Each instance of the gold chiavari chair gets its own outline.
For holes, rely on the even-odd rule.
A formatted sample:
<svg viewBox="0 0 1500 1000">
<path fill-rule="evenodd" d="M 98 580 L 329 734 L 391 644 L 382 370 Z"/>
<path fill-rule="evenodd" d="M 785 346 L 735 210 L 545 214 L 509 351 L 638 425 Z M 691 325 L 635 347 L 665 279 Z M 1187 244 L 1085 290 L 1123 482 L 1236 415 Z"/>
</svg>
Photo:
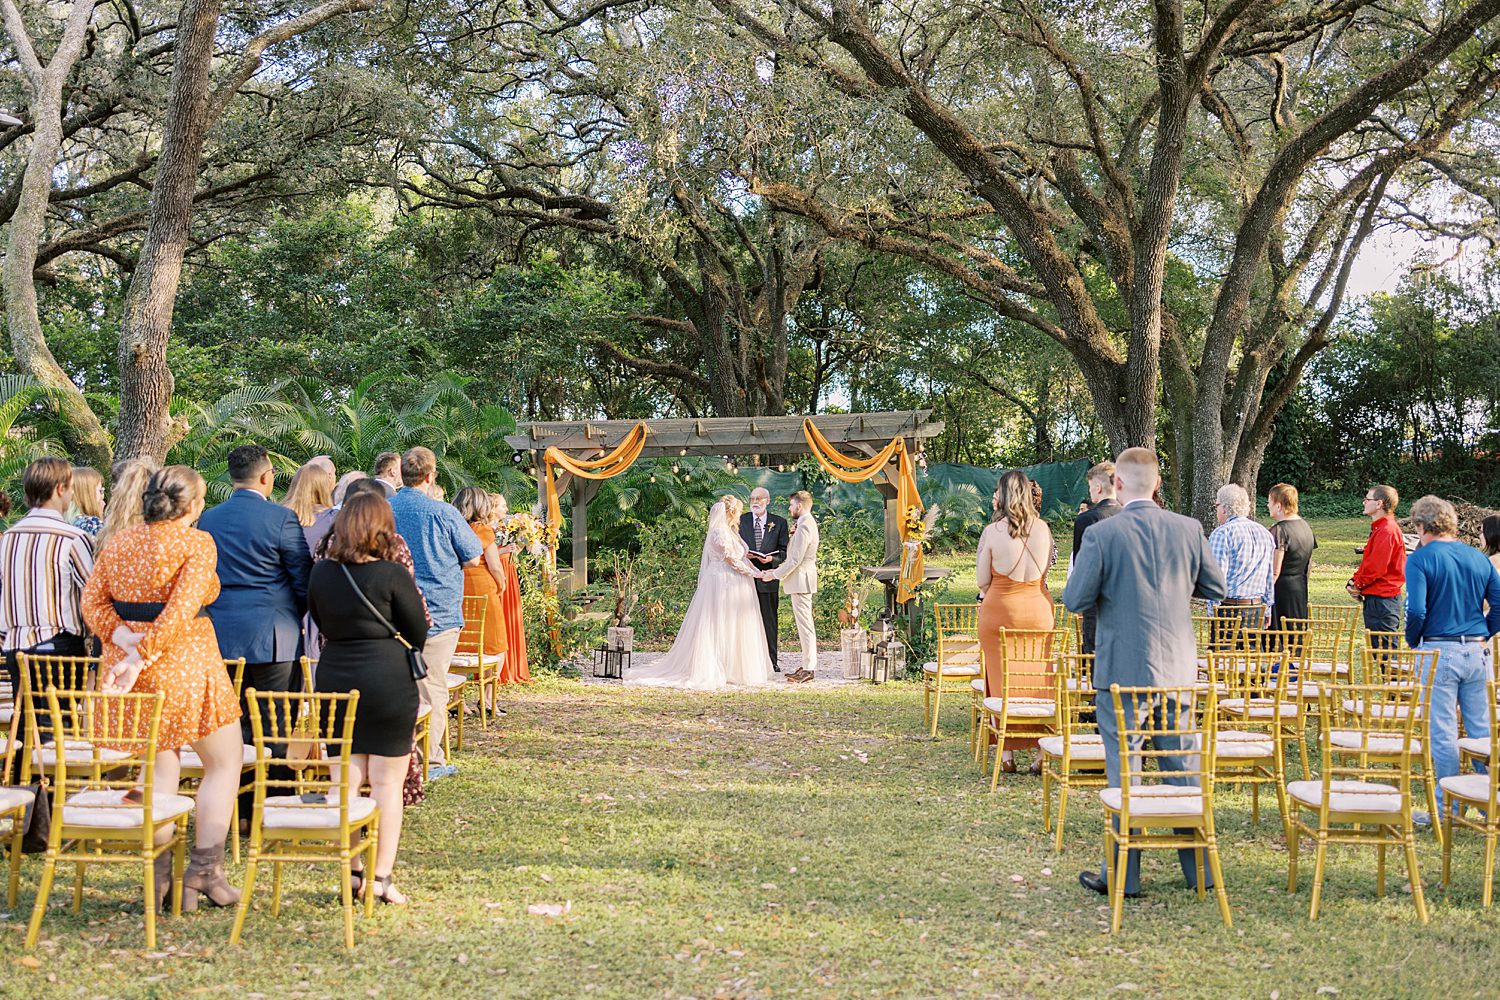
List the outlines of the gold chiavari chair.
<svg viewBox="0 0 1500 1000">
<path fill-rule="evenodd" d="M 479 715 L 482 728 L 487 729 L 499 697 L 501 660 L 497 655 L 484 653 L 486 630 L 486 613 L 489 599 L 481 594 L 463 597 L 464 624 L 461 630 L 455 654 L 449 668 L 450 675 L 464 676 L 479 692 Z M 460 715 L 464 710 L 460 704 Z M 463 743 L 460 735 L 459 746 Z"/>
<path fill-rule="evenodd" d="M 195 802 L 184 795 L 157 794 L 154 775 L 163 694 L 121 694 L 48 687 L 45 694 L 47 708 L 43 723 L 55 744 L 89 746 L 87 760 L 71 750 L 53 758 L 53 813 L 40 881 L 25 941 L 26 949 L 35 948 L 58 865 L 71 862 L 75 865 L 73 912 L 81 912 L 84 868 L 93 864 L 138 865 L 141 872 L 145 903 L 145 936 L 147 949 L 155 947 L 156 896 L 154 868 L 158 858 L 171 854 L 173 912 L 180 915 L 187 821 Z"/>
<path fill-rule="evenodd" d="M 1213 678 L 1223 693 L 1219 702 L 1220 718 L 1224 725 L 1242 729 L 1252 723 L 1274 723 L 1280 742 L 1279 752 L 1284 755 L 1287 746 L 1295 741 L 1298 746 L 1304 774 L 1308 772 L 1308 752 L 1302 730 L 1303 713 L 1301 704 L 1289 693 L 1292 677 L 1288 662 L 1288 650 L 1284 648 L 1266 650 L 1257 646 L 1216 654 L 1215 662 L 1220 666 Z M 1257 644 L 1265 633 L 1257 633 Z"/>
<path fill-rule="evenodd" d="M 1416 771 L 1413 776 L 1424 784 L 1434 837 L 1441 841 L 1442 829 L 1437 813 L 1436 796 L 1437 779 L 1431 757 L 1426 715 L 1439 654 L 1438 650 L 1384 647 L 1377 645 L 1366 647 L 1363 654 L 1363 673 L 1366 684 L 1412 684 L 1419 690 L 1411 758 Z M 1399 755 L 1399 741 L 1393 738 L 1370 745 L 1354 734 L 1336 728 L 1331 739 L 1335 754 L 1357 751 L 1370 761 L 1392 763 Z M 1343 706 L 1353 712 L 1355 705 Z M 1373 633 L 1378 637 L 1386 633 Z"/>
<path fill-rule="evenodd" d="M 20 715 L 12 700 L 5 719 L 7 737 L 3 754 L 0 758 L 0 825 L 3 829 L 3 844 L 8 866 L 7 908 L 14 910 L 17 901 L 23 842 L 27 812 L 34 806 L 36 795 L 30 788 L 14 785 L 13 773 L 18 755 L 12 751 L 17 745 Z"/>
<path fill-rule="evenodd" d="M 238 944 L 250 906 L 258 867 L 268 862 L 273 866 L 272 916 L 280 917 L 282 868 L 287 863 L 336 862 L 340 868 L 345 947 L 354 948 L 352 861 L 363 854 L 365 872 L 374 875 L 379 812 L 374 799 L 357 795 L 351 783 L 350 758 L 359 693 L 257 692 L 250 688 L 246 700 L 253 706 L 264 705 L 268 711 L 252 710 L 251 717 L 256 760 L 253 807 L 245 882 L 232 927 L 231 944 Z M 271 745 L 309 739 L 320 745 L 329 769 L 306 772 L 293 781 L 270 778 Z M 374 893 L 365 893 L 364 906 L 366 918 L 372 914 Z M 355 834 L 363 832 L 366 840 L 357 844 Z"/>
<path fill-rule="evenodd" d="M 1316 622 L 1329 623 L 1338 627 L 1344 636 L 1345 644 L 1340 661 L 1345 668 L 1341 673 L 1347 674 L 1358 665 L 1358 658 L 1356 654 L 1356 645 L 1361 628 L 1361 607 L 1356 604 L 1309 604 L 1308 609 L 1308 618 Z M 1357 682 L 1359 679 L 1346 675 L 1343 679 L 1348 682 Z"/>
<path fill-rule="evenodd" d="M 937 734 L 941 698 L 944 692 L 961 694 L 975 680 L 983 680 L 983 657 L 978 635 L 978 604 L 940 604 L 935 607 L 938 645 L 936 660 L 923 665 L 923 723 L 929 730 L 929 736 L 935 738 Z M 975 714 L 971 707 L 971 741 L 974 733 Z"/>
<path fill-rule="evenodd" d="M 1243 632 L 1265 630 L 1270 624 L 1269 606 L 1265 604 L 1231 604 L 1219 603 L 1213 610 L 1214 621 L 1211 640 L 1218 649 L 1228 648 L 1229 643 L 1243 644 Z"/>
<path fill-rule="evenodd" d="M 1110 686 L 1119 739 L 1120 787 L 1103 789 L 1098 793 L 1106 814 L 1104 838 L 1113 934 L 1119 931 L 1122 920 L 1126 863 L 1130 849 L 1192 849 L 1197 859 L 1197 886 L 1200 899 L 1205 893 L 1205 857 L 1225 927 L 1233 926 L 1218 850 L 1214 814 L 1216 731 L 1216 695 L 1212 688 L 1182 687 L 1126 687 Z M 1166 768 L 1168 756 L 1184 766 L 1180 771 Z"/>
<path fill-rule="evenodd" d="M 1294 647 L 1296 663 L 1295 683 L 1291 685 L 1291 692 L 1301 703 L 1307 718 L 1320 728 L 1327 723 L 1321 716 L 1318 696 L 1321 684 L 1330 681 L 1351 682 L 1350 668 L 1343 658 L 1347 641 L 1341 624 L 1335 621 L 1285 618 L 1280 621 L 1284 630 L 1300 634 Z"/>
<path fill-rule="evenodd" d="M 1054 603 L 1054 630 L 1060 630 L 1064 632 L 1064 639 L 1063 648 L 1058 650 L 1057 654 L 1080 652 L 1081 648 L 1082 616 L 1068 610 L 1060 600 Z"/>
<path fill-rule="evenodd" d="M 1000 629 L 999 644 L 1004 691 L 998 695 L 992 692 L 982 703 L 981 733 L 979 738 L 981 753 L 985 753 L 990 736 L 994 737 L 994 759 L 991 784 L 991 792 L 998 787 L 1004 743 L 1007 738 L 1028 739 L 1057 734 L 1057 708 L 1054 690 L 1054 673 L 1052 665 L 1054 650 L 1061 649 L 1066 639 L 1059 630 L 1014 630 Z"/>
<path fill-rule="evenodd" d="M 178 750 L 181 781 L 191 783 L 183 793 L 192 796 L 205 773 L 202 759 L 189 745 Z M 240 702 L 245 672 L 245 659 L 241 658 L 224 660 L 224 664 L 230 678 L 236 702 Z M 240 798 L 237 794 L 233 801 L 230 831 L 232 857 L 236 864 L 241 860 L 240 832 Z M 248 744 L 242 744 L 242 775 L 248 775 L 253 771 L 254 759 L 253 747 Z M 240 792 L 248 791 L 248 782 L 242 781 Z"/>
<path fill-rule="evenodd" d="M 1042 785 L 1045 833 L 1052 831 L 1051 802 L 1053 785 L 1058 787 L 1056 850 L 1062 851 L 1066 810 L 1070 791 L 1075 788 L 1105 786 L 1104 746 L 1093 719 L 1094 693 L 1092 681 L 1094 655 L 1069 652 L 1055 656 L 1055 685 L 1057 706 L 1057 735 L 1040 737 L 1038 746 L 1042 761 Z"/>
<path fill-rule="evenodd" d="M 46 689 L 53 687 L 63 690 L 89 690 L 95 687 L 99 659 L 94 657 L 69 657 L 17 653 L 21 685 L 18 701 L 27 735 L 28 750 L 22 755 L 21 784 L 31 784 L 35 775 L 43 774 L 55 766 L 58 745 L 53 742 L 54 733 L 66 728 L 67 719 L 49 726 L 46 716 L 48 709 Z M 95 760 L 93 748 L 72 735 L 62 745 L 65 753 L 80 764 Z M 67 700 L 63 708 L 70 711 L 75 703 Z M 105 749 L 101 754 L 107 759 L 115 752 Z"/>
<path fill-rule="evenodd" d="M 1442 778 L 1440 784 L 1445 796 L 1445 809 L 1441 818 L 1443 851 L 1442 883 L 1446 888 L 1450 883 L 1451 860 L 1454 825 L 1474 830 L 1484 837 L 1484 860 L 1482 890 L 1482 906 L 1488 909 L 1492 903 L 1497 839 L 1500 835 L 1500 779 L 1500 768 L 1489 765 L 1485 771 L 1478 770 Z M 1496 681 L 1487 681 L 1489 735 L 1484 737 L 1465 737 L 1459 741 L 1461 762 L 1489 764 L 1500 759 L 1500 715 Z M 1479 818 L 1473 821 L 1466 816 L 1469 805 L 1479 809 Z"/>
<path fill-rule="evenodd" d="M 1358 685 L 1329 683 L 1321 691 L 1323 717 L 1333 720 L 1320 737 L 1320 775 L 1288 783 L 1287 792 L 1293 807 L 1293 834 L 1288 840 L 1288 892 L 1296 893 L 1300 839 L 1304 835 L 1316 841 L 1316 851 L 1309 919 L 1317 920 L 1328 845 L 1334 843 L 1374 845 L 1377 849 L 1377 895 L 1384 895 L 1386 848 L 1403 848 L 1414 903 L 1421 923 L 1428 921 L 1415 848 L 1411 782 L 1415 762 L 1414 733 L 1420 688 L 1412 683 Z M 1333 732 L 1354 732 L 1372 752 L 1351 754 L 1331 743 Z"/>
<path fill-rule="evenodd" d="M 1284 792 L 1287 721 L 1281 709 L 1288 702 L 1284 651 L 1270 650 L 1210 652 L 1211 674 L 1217 681 L 1212 689 L 1216 696 L 1216 755 L 1214 768 L 1218 781 L 1250 785 L 1252 797 L 1252 824 L 1259 824 L 1259 787 L 1271 784 L 1276 796 L 1284 834 L 1289 831 L 1290 816 Z"/>
</svg>

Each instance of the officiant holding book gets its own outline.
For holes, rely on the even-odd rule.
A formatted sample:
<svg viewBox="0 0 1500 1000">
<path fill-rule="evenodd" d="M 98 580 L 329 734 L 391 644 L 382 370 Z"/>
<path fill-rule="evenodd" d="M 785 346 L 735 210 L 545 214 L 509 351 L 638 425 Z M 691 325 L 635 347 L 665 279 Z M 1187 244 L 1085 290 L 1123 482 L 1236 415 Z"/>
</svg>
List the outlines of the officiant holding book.
<svg viewBox="0 0 1500 1000">
<path fill-rule="evenodd" d="M 741 517 L 739 525 L 739 536 L 749 548 L 748 559 L 753 567 L 761 571 L 775 570 L 786 559 L 789 536 L 788 522 L 782 517 L 769 512 L 770 494 L 765 488 L 757 487 L 750 493 L 749 508 Z M 764 625 L 768 651 L 774 670 L 781 672 L 777 662 L 777 642 L 780 584 L 778 580 L 757 579 L 755 584 L 760 612 Z"/>
</svg>

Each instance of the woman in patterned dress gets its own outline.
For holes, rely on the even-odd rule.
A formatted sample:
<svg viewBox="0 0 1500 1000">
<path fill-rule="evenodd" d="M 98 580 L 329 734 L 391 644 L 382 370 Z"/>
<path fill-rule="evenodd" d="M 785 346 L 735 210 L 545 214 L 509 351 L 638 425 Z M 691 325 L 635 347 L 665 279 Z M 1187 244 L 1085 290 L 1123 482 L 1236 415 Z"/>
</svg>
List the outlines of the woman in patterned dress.
<svg viewBox="0 0 1500 1000">
<path fill-rule="evenodd" d="M 104 690 L 164 694 L 155 771 L 157 794 L 176 794 L 180 769 L 178 750 L 190 745 L 204 763 L 195 812 L 195 843 L 184 879 L 183 910 L 195 910 L 200 893 L 213 906 L 232 906 L 240 897 L 222 874 L 225 842 L 242 768 L 242 741 L 239 725 L 240 709 L 223 662 L 212 623 L 202 609 L 217 597 L 216 550 L 212 537 L 192 527 L 204 508 L 204 480 L 195 470 L 177 464 L 153 473 L 142 496 L 143 522 L 120 530 L 101 551 L 83 594 L 83 615 L 92 632 L 105 638 L 100 676 Z M 170 857 L 164 856 L 157 864 L 158 903 L 170 878 Z"/>
</svg>

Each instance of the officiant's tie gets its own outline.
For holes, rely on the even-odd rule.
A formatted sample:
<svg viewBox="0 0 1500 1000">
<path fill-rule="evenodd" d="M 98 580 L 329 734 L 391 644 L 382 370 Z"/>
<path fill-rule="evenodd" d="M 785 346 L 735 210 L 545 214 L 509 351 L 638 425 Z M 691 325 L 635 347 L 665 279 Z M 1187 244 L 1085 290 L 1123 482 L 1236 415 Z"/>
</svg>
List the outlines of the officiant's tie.
<svg viewBox="0 0 1500 1000">
<path fill-rule="evenodd" d="M 764 528 L 764 521 L 758 517 L 754 522 L 755 548 L 757 552 L 763 552 Z"/>
</svg>

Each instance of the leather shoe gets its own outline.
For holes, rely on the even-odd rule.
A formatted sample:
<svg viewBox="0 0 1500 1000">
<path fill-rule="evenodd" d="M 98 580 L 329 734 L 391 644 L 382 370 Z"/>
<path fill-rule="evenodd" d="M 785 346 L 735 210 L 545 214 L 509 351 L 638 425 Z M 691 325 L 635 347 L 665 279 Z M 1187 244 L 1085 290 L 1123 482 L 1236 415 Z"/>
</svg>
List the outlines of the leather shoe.
<svg viewBox="0 0 1500 1000">
<path fill-rule="evenodd" d="M 1101 895 L 1108 896 L 1108 884 L 1106 880 L 1100 877 L 1097 872 L 1090 870 L 1079 873 L 1079 884 L 1085 888 Z M 1140 898 L 1142 894 L 1138 891 L 1132 892 L 1124 892 L 1124 897 L 1130 899 Z"/>
</svg>

